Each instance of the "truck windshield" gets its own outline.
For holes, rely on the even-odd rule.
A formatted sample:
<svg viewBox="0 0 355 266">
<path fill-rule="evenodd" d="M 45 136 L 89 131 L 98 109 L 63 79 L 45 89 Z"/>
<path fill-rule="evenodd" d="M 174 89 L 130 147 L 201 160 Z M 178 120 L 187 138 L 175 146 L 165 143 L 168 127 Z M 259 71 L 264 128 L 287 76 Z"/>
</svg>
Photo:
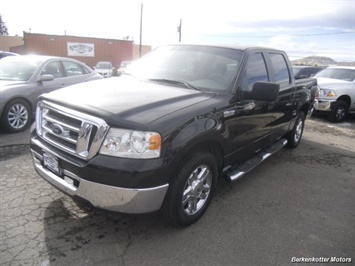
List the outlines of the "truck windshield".
<svg viewBox="0 0 355 266">
<path fill-rule="evenodd" d="M 234 49 L 203 46 L 183 45 L 177 46 L 164 46 L 156 49 L 150 53 L 128 66 L 125 74 L 150 82 L 160 82 L 175 86 L 189 84 L 184 87 L 217 92 L 228 91 L 231 87 L 232 82 L 237 72 L 242 55 L 242 51 Z"/>
</svg>

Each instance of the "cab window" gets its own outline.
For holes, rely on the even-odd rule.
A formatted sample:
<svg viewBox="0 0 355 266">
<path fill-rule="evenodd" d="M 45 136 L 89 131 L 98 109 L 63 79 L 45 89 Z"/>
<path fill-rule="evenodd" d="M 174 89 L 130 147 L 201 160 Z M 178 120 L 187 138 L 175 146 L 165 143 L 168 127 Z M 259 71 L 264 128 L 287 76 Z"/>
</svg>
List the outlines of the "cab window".
<svg viewBox="0 0 355 266">
<path fill-rule="evenodd" d="M 286 61 L 283 55 L 281 54 L 274 53 L 270 53 L 270 59 L 274 72 L 275 78 L 275 82 L 282 85 L 286 85 L 291 83 L 289 72 Z"/>
<path fill-rule="evenodd" d="M 254 83 L 259 82 L 268 82 L 269 80 L 268 74 L 265 62 L 264 57 L 261 53 L 255 53 L 250 55 L 247 63 L 246 68 L 243 79 L 241 85 L 242 92 L 243 91 L 251 91 L 254 84 Z"/>
</svg>

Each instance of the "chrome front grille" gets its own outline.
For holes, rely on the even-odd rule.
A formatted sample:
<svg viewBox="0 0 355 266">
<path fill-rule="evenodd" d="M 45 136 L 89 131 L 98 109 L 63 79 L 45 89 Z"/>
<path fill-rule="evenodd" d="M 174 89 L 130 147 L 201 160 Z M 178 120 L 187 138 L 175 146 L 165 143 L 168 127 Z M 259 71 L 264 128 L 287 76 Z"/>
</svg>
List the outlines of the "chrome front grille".
<svg viewBox="0 0 355 266">
<path fill-rule="evenodd" d="M 45 101 L 40 101 L 37 106 L 36 119 L 36 128 L 38 136 L 39 136 L 49 143 L 60 149 L 83 159 L 90 159 L 98 153 L 102 142 L 109 128 L 105 121 L 99 118 L 64 107 Z"/>
</svg>

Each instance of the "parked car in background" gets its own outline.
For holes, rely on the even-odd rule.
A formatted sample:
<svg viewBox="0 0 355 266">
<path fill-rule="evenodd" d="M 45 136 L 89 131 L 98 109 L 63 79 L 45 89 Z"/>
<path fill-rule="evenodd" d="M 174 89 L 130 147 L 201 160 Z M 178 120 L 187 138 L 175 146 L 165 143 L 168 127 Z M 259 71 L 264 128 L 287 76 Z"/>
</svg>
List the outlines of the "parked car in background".
<svg viewBox="0 0 355 266">
<path fill-rule="evenodd" d="M 117 71 L 117 75 L 120 76 L 127 68 L 132 62 L 133 61 L 122 61 L 119 66 Z"/>
<path fill-rule="evenodd" d="M 328 67 L 314 76 L 317 78 L 320 89 L 320 94 L 318 99 L 318 103 L 314 104 L 315 111 L 328 113 L 331 121 L 336 122 L 342 122 L 349 111 L 355 111 L 355 67 Z"/>
<path fill-rule="evenodd" d="M 326 67 L 310 66 L 292 66 L 293 71 L 295 78 L 295 79 L 299 79 L 312 77 L 317 73 L 325 68 Z"/>
<path fill-rule="evenodd" d="M 6 51 L 0 51 L 0 59 L 4 58 L 8 56 L 19 56 L 19 54 L 14 53 Z"/>
<path fill-rule="evenodd" d="M 31 121 L 35 112 L 37 98 L 40 94 L 48 92 L 74 84 L 78 83 L 103 78 L 87 66 L 79 61 L 67 58 L 43 56 L 10 56 L 0 60 L 0 112 L 1 124 L 3 128 L 10 132 L 19 132 L 25 130 Z"/>
<path fill-rule="evenodd" d="M 99 61 L 94 68 L 95 72 L 106 78 L 110 77 L 112 76 L 115 69 L 112 64 L 111 62 L 105 61 Z"/>
</svg>

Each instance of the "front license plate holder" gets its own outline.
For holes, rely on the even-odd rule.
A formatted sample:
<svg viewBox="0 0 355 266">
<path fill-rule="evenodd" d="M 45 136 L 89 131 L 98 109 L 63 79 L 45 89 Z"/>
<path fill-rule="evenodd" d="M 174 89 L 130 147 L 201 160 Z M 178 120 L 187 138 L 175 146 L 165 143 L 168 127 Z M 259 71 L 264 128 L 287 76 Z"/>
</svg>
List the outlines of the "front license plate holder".
<svg viewBox="0 0 355 266">
<path fill-rule="evenodd" d="M 59 164 L 59 162 L 58 158 L 51 154 L 50 153 L 44 152 L 43 155 L 43 161 L 44 167 L 48 169 L 57 175 L 60 175 L 61 171 Z"/>
</svg>

